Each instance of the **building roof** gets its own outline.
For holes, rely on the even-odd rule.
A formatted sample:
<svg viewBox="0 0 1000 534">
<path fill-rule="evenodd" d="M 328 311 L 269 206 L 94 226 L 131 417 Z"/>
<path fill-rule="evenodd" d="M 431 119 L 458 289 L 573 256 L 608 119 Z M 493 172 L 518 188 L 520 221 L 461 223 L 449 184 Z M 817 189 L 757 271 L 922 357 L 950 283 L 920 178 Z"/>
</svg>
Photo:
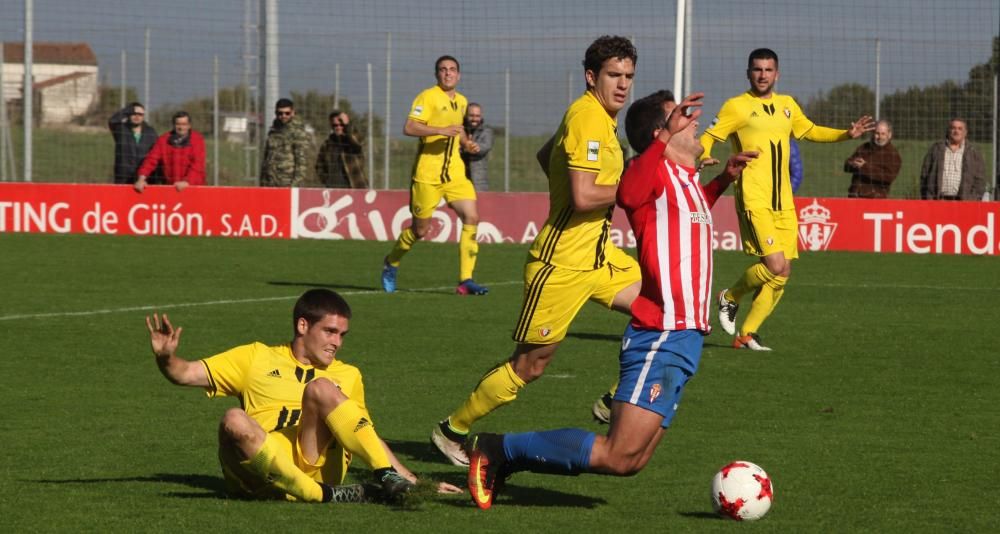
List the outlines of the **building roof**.
<svg viewBox="0 0 1000 534">
<path fill-rule="evenodd" d="M 85 65 L 97 66 L 97 58 L 89 44 L 82 42 L 33 42 L 33 63 L 40 64 Z M 3 63 L 24 63 L 24 42 L 4 42 Z"/>
<path fill-rule="evenodd" d="M 36 83 L 33 86 L 35 90 L 43 89 L 54 86 L 87 76 L 94 76 L 94 73 L 82 72 L 79 71 L 75 72 L 49 79 L 42 82 Z"/>
</svg>

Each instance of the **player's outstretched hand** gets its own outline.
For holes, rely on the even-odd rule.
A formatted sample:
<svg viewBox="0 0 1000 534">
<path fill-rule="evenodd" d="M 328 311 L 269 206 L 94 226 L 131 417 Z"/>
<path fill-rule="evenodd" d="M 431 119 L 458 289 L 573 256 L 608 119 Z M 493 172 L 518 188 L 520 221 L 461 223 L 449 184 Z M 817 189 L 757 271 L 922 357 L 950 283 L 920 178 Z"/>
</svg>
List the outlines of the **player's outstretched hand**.
<svg viewBox="0 0 1000 534">
<path fill-rule="evenodd" d="M 437 493 L 442 494 L 457 494 L 464 493 L 464 490 L 452 484 L 445 482 L 438 482 L 437 489 Z"/>
<path fill-rule="evenodd" d="M 667 129 L 671 135 L 675 134 L 685 129 L 701 115 L 701 106 L 703 106 L 703 101 L 704 93 L 700 92 L 696 92 L 686 96 L 669 115 L 667 119 Z"/>
<path fill-rule="evenodd" d="M 867 132 L 874 131 L 877 122 L 870 116 L 866 115 L 861 117 L 855 122 L 851 123 L 851 128 L 847 131 L 852 138 L 857 138 Z"/>
<path fill-rule="evenodd" d="M 162 320 L 155 312 L 152 317 L 146 316 L 146 322 L 147 328 L 150 333 L 150 339 L 152 351 L 157 358 L 167 358 L 175 353 L 179 343 L 179 338 L 182 331 L 181 327 L 174 329 L 166 314 L 162 315 Z"/>
<path fill-rule="evenodd" d="M 730 156 L 723 171 L 720 175 L 729 182 L 735 181 L 741 174 L 750 161 L 758 157 L 759 152 L 753 151 L 744 151 Z"/>
</svg>

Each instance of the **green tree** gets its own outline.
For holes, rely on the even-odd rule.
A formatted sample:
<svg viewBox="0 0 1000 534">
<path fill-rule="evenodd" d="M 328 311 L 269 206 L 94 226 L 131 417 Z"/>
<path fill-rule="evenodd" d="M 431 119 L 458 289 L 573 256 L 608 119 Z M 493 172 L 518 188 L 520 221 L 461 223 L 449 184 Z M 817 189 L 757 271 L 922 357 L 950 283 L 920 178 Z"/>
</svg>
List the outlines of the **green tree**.
<svg viewBox="0 0 1000 534">
<path fill-rule="evenodd" d="M 804 110 L 807 116 L 815 123 L 840 128 L 848 128 L 850 123 L 862 115 L 874 115 L 874 108 L 875 96 L 873 91 L 865 85 L 853 83 L 836 86 L 826 93 L 821 93 L 807 103 Z"/>
</svg>

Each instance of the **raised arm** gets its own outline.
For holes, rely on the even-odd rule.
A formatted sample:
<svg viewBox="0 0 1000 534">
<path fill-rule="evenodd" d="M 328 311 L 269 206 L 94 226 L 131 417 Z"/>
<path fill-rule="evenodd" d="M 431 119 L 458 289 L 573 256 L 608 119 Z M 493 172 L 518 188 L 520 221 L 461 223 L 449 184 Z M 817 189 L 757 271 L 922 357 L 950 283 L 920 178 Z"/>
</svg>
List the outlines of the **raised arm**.
<svg viewBox="0 0 1000 534">
<path fill-rule="evenodd" d="M 151 347 L 160 371 L 170 382 L 176 385 L 203 387 L 210 386 L 208 376 L 204 366 L 200 361 L 189 361 L 177 357 L 176 353 L 182 328 L 174 328 L 165 313 L 161 319 L 155 312 L 152 317 L 146 316 L 146 323 L 150 336 Z"/>
<path fill-rule="evenodd" d="M 745 151 L 733 155 L 728 159 L 723 171 L 704 187 L 706 198 L 710 206 L 714 205 L 718 198 L 723 194 L 730 184 L 737 180 L 749 162 L 758 157 L 759 153 L 755 151 Z"/>
</svg>

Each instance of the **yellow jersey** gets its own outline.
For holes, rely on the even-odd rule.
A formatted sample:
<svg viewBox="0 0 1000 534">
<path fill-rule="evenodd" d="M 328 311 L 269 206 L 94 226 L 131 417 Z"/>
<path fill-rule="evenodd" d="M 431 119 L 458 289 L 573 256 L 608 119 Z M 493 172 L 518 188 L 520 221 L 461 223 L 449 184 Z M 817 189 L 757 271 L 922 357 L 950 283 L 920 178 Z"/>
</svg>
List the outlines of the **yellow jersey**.
<svg viewBox="0 0 1000 534">
<path fill-rule="evenodd" d="M 580 171 L 597 174 L 595 184 L 615 186 L 619 183 L 624 166 L 623 153 L 617 137 L 617 122 L 604 108 L 590 91 L 586 92 L 569 106 L 557 131 L 549 162 L 549 215 L 544 225 L 531 246 L 530 254 L 541 261 L 559 267 L 584 271 L 601 268 L 606 260 L 606 247 L 615 245 L 608 243 L 614 206 L 581 212 L 573 209 L 569 177 L 569 170 Z"/>
<path fill-rule="evenodd" d="M 441 184 L 456 180 L 467 180 L 465 166 L 460 155 L 460 136 L 431 135 L 420 137 L 417 157 L 412 172 L 412 181 L 431 184 Z M 436 85 L 421 92 L 413 101 L 408 119 L 434 127 L 450 126 L 463 124 L 467 106 L 467 99 L 456 91 L 453 99 L 441 87 Z"/>
<path fill-rule="evenodd" d="M 849 138 L 844 130 L 838 130 L 816 125 L 808 119 L 792 97 L 772 92 L 770 98 L 762 99 L 748 91 L 726 101 L 712 124 L 701 137 L 701 143 L 704 148 L 703 158 L 710 157 L 712 145 L 717 141 L 732 140 L 733 152 L 756 151 L 760 154 L 747 165 L 735 186 L 737 211 L 742 211 L 754 209 L 795 210 L 789 174 L 790 136 L 820 142 L 834 142 Z"/>
<path fill-rule="evenodd" d="M 312 380 L 323 377 L 329 379 L 338 385 L 343 393 L 361 406 L 369 420 L 372 420 L 365 407 L 364 390 L 360 370 L 355 367 L 336 360 L 324 370 L 300 363 L 292 354 L 290 345 L 269 346 L 256 342 L 251 344 L 240 346 L 202 360 L 207 372 L 210 384 L 206 391 L 209 397 L 238 396 L 241 406 L 267 433 L 296 425 L 301 415 L 304 387 Z"/>
</svg>

